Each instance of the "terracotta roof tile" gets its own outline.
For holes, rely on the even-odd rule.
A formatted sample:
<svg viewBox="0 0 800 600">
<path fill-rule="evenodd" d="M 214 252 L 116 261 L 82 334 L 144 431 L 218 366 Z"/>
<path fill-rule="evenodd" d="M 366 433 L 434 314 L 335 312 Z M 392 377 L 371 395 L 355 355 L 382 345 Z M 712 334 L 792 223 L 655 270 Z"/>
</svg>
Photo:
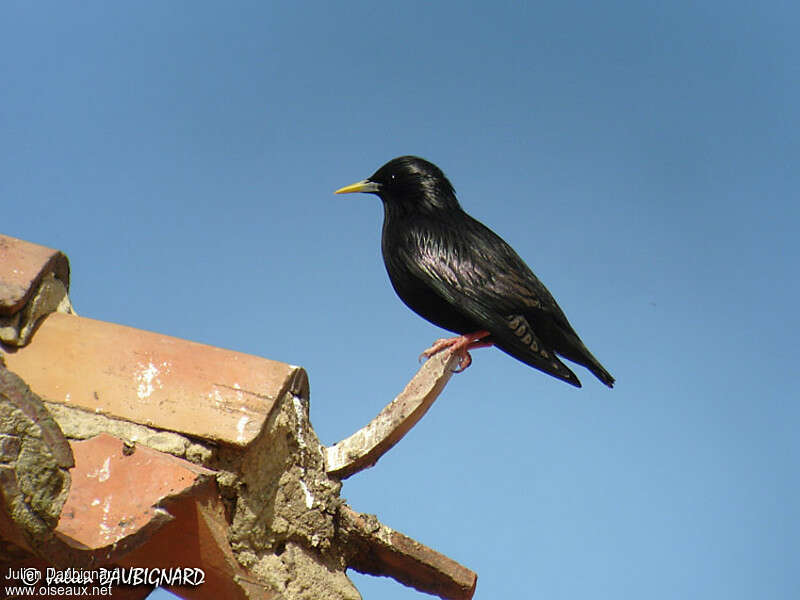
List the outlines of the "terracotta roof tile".
<svg viewBox="0 0 800 600">
<path fill-rule="evenodd" d="M 68 290 L 69 284 L 69 265 L 67 257 L 59 251 L 0 234 L 0 315 L 9 316 L 20 310 L 36 290 L 42 278 L 50 273 L 54 273 L 55 277 L 62 281 Z"/>
<path fill-rule="evenodd" d="M 188 496 L 169 503 L 168 512 L 176 518 L 158 530 L 147 543 L 137 548 L 117 561 L 121 566 L 146 567 L 161 569 L 202 567 L 205 578 L 203 584 L 199 588 L 183 587 L 167 587 L 183 599 L 201 598 L 233 600 L 266 600 L 283 597 L 251 575 L 236 559 L 228 541 L 229 527 L 223 503 L 212 485 Z M 114 593 L 115 600 L 117 588 Z"/>
<path fill-rule="evenodd" d="M 362 573 L 392 577 L 423 592 L 454 600 L 470 600 L 474 594 L 478 578 L 474 572 L 451 559 L 405 535 L 384 525 L 375 516 L 358 513 L 346 505 L 340 509 L 340 533 L 349 552 L 348 566 Z"/>
<path fill-rule="evenodd" d="M 183 433 L 199 438 L 245 446 L 255 438 L 277 399 L 287 390 L 303 397 L 308 397 L 307 375 L 302 368 L 258 357 L 123 326 L 71 315 L 53 313 L 44 319 L 29 345 L 5 355 L 7 366 L 25 379 L 33 390 L 47 400 L 93 411 L 145 425 Z"/>
<path fill-rule="evenodd" d="M 200 484 L 214 486 L 213 471 L 178 458 L 141 446 L 126 452 L 122 441 L 107 434 L 102 434 L 88 440 L 71 442 L 76 465 L 71 472 L 72 484 L 56 530 L 56 535 L 73 546 L 88 550 L 104 550 L 102 560 L 111 560 L 145 541 L 158 529 L 173 518 L 162 506 L 166 500 L 184 495 Z"/>
</svg>

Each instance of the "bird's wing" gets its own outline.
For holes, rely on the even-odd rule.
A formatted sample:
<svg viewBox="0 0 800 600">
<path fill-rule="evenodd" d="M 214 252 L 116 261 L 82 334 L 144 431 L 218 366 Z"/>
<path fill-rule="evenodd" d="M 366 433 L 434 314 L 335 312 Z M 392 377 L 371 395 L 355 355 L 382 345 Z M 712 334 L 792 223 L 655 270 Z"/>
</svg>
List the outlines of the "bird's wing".
<svg viewBox="0 0 800 600">
<path fill-rule="evenodd" d="M 550 293 L 509 245 L 482 224 L 467 216 L 468 220 L 450 228 L 437 227 L 435 233 L 421 228 L 410 229 L 408 235 L 415 237 L 399 245 L 400 258 L 409 272 L 432 289 L 453 307 L 490 332 L 495 345 L 523 362 L 579 387 L 580 383 L 572 371 L 558 359 L 548 338 L 555 330 L 576 335 Z"/>
</svg>

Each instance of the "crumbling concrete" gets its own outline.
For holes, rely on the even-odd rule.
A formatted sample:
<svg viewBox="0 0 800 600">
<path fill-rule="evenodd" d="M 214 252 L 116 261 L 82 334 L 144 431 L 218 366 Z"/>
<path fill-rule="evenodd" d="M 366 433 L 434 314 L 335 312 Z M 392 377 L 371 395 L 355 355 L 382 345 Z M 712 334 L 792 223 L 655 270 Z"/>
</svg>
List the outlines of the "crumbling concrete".
<svg viewBox="0 0 800 600">
<path fill-rule="evenodd" d="M 288 392 L 275 406 L 262 433 L 242 456 L 237 501 L 231 526 L 231 546 L 240 562 L 287 597 L 308 600 L 320 598 L 339 599 L 355 599 L 361 597 L 345 574 L 344 552 L 336 538 L 336 517 L 342 502 L 339 497 L 341 484 L 326 475 L 322 447 L 308 420 L 307 401 Z"/>
<path fill-rule="evenodd" d="M 0 491 L 2 498 L 0 509 L 0 521 L 16 523 L 16 535 L 9 540 L 21 548 L 40 548 L 42 556 L 51 556 L 55 546 L 59 545 L 53 534 L 70 487 L 69 468 L 75 464 L 72 453 L 62 433 L 37 396 L 33 394 L 23 380 L 7 370 L 0 361 Z"/>
</svg>

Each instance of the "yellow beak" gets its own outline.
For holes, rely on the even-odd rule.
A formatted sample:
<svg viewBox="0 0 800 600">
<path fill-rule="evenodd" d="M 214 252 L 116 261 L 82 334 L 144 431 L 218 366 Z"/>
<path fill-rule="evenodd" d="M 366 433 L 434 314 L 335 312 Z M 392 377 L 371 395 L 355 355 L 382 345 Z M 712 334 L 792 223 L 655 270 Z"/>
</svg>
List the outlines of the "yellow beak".
<svg viewBox="0 0 800 600">
<path fill-rule="evenodd" d="M 377 193 L 380 189 L 380 184 L 379 184 L 366 179 L 341 188 L 333 192 L 336 194 L 353 193 L 357 192 L 372 193 Z"/>
</svg>

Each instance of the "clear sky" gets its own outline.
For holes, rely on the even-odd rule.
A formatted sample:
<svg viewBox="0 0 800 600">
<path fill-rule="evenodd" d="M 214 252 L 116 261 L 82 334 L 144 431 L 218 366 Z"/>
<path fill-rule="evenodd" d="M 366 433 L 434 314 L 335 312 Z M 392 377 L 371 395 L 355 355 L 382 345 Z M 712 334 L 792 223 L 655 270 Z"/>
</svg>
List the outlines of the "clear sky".
<svg viewBox="0 0 800 600">
<path fill-rule="evenodd" d="M 311 378 L 311 419 L 323 443 L 334 443 L 370 420 L 414 375 L 417 355 L 443 332 L 408 311 L 391 290 L 379 253 L 381 203 L 372 195 L 333 196 L 333 189 L 366 177 L 394 155 L 417 154 L 437 163 L 452 180 L 464 208 L 506 238 L 550 289 L 587 345 L 619 381 L 613 392 L 576 366 L 584 388 L 577 390 L 491 349 L 476 351 L 472 368 L 454 378 L 428 415 L 377 467 L 346 480 L 342 492 L 352 506 L 473 568 L 479 575 L 477 598 L 614 599 L 791 599 L 800 597 L 800 404 L 798 396 L 798 188 L 800 184 L 800 11 L 796 2 L 374 2 L 80 2 L 2 2 L 0 16 L 0 232 L 63 250 L 72 264 L 72 299 L 80 314 L 305 366 Z M 408 599 L 421 596 L 393 581 L 352 575 L 365 598 Z"/>
</svg>

